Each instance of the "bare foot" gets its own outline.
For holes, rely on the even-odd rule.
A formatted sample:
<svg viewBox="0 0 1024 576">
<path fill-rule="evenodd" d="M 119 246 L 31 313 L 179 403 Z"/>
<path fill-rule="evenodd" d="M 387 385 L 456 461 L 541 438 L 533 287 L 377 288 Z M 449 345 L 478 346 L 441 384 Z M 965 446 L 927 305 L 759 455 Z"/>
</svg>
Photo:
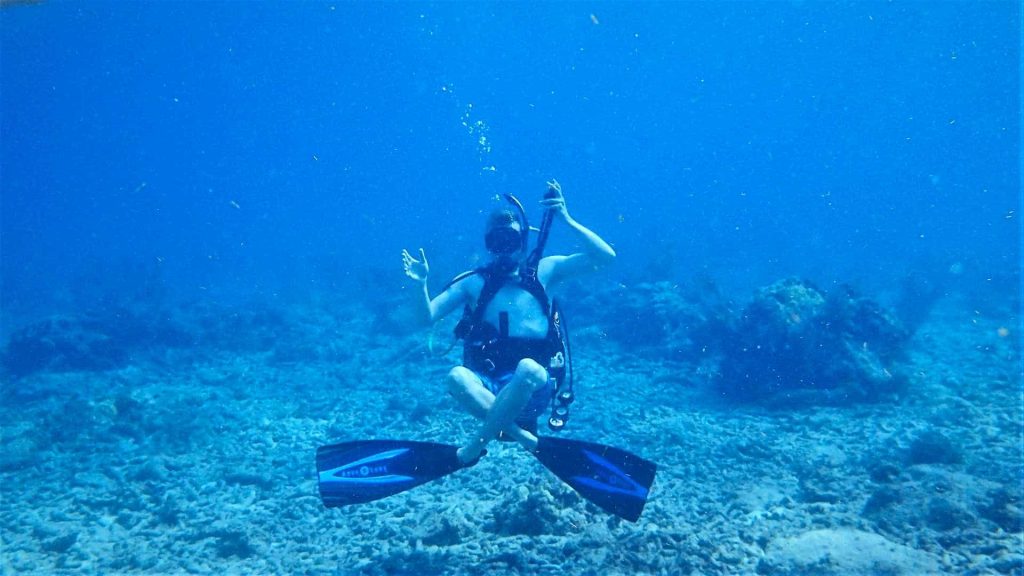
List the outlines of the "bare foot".
<svg viewBox="0 0 1024 576">
<path fill-rule="evenodd" d="M 467 466 L 475 463 L 482 456 L 483 448 L 477 443 L 471 443 L 473 444 L 462 447 L 460 447 L 457 451 L 456 455 L 460 463 Z"/>
</svg>

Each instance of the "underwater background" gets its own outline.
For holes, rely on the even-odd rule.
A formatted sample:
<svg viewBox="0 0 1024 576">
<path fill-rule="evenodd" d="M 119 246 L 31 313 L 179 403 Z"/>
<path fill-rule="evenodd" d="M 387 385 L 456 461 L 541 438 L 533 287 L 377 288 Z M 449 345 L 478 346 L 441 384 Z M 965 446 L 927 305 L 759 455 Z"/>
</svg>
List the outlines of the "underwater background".
<svg viewBox="0 0 1024 576">
<path fill-rule="evenodd" d="M 1016 2 L 321 3 L 307 2 L 6 2 L 0 3 L 0 423 L 0 565 L 3 573 L 257 573 L 1024 574 L 1020 278 L 1020 4 Z M 627 448 L 660 464 L 650 503 L 637 525 L 611 519 L 564 487 L 513 446 L 497 445 L 477 467 L 402 495 L 362 506 L 326 511 L 318 500 L 313 456 L 318 445 L 359 438 L 405 438 L 458 444 L 475 428 L 444 391 L 444 374 L 459 361 L 458 348 L 446 354 L 453 317 L 431 332 L 413 326 L 417 287 L 402 274 L 400 250 L 424 248 L 431 264 L 430 289 L 484 261 L 483 223 L 498 194 L 517 194 L 536 226 L 546 179 L 562 182 L 570 214 L 614 245 L 616 264 L 565 289 L 580 397 L 565 435 Z M 572 238 L 556 227 L 547 253 L 573 252 Z"/>
</svg>

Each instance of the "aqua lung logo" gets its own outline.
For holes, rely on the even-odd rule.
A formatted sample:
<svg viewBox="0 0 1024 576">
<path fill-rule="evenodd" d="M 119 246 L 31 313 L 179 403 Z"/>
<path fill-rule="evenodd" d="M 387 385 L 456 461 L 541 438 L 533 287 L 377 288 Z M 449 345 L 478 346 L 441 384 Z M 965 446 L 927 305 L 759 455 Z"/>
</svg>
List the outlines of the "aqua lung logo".
<svg viewBox="0 0 1024 576">
<path fill-rule="evenodd" d="M 321 483 L 334 483 L 368 485 L 377 484 L 391 484 L 404 483 L 413 480 L 411 476 L 390 473 L 388 465 L 389 462 L 407 453 L 410 449 L 403 448 L 377 453 L 348 464 L 335 468 L 319 471 L 319 478 Z"/>
<path fill-rule="evenodd" d="M 383 465 L 376 465 L 372 466 L 368 465 L 364 465 L 356 469 L 343 469 L 338 471 L 335 475 L 339 477 L 349 478 L 375 476 L 387 474 L 388 472 L 387 466 Z"/>
</svg>

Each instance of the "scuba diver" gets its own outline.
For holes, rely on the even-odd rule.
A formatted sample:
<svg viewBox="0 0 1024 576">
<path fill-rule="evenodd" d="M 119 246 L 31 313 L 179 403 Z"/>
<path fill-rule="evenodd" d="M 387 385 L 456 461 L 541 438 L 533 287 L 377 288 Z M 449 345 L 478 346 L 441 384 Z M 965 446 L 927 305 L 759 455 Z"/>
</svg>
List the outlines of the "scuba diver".
<svg viewBox="0 0 1024 576">
<path fill-rule="evenodd" d="M 493 212 L 488 219 L 484 239 L 491 261 L 487 266 L 461 275 L 432 300 L 427 285 L 429 265 L 423 249 L 418 260 L 407 251 L 402 253 L 405 274 L 422 285 L 424 320 L 433 324 L 461 306 L 466 312 L 457 335 L 465 339 L 464 365 L 452 368 L 447 377 L 448 389 L 463 408 L 482 421 L 477 433 L 458 450 L 459 460 L 465 464 L 476 460 L 489 442 L 500 435 L 516 441 L 532 453 L 537 447 L 537 418 L 547 407 L 553 394 L 549 368 L 565 360 L 558 357 L 561 347 L 551 321 L 551 302 L 546 294 L 558 284 L 608 265 L 617 256 L 609 244 L 570 216 L 559 183 L 553 179 L 542 202 L 547 213 L 566 225 L 582 246 L 582 252 L 569 255 L 546 256 L 531 264 L 527 253 L 529 228 L 520 206 L 510 198 L 511 207 Z"/>
<path fill-rule="evenodd" d="M 417 441 L 378 439 L 348 441 L 319 447 L 316 456 L 319 493 L 324 506 L 329 508 L 368 502 L 397 494 L 476 464 L 493 439 L 516 441 L 526 448 L 539 462 L 589 502 L 621 518 L 636 523 L 645 507 L 657 465 L 625 450 L 601 444 L 538 434 L 537 419 L 549 404 L 553 406 L 547 426 L 556 433 L 564 427 L 573 397 L 571 355 L 564 323 L 556 302 L 547 297 L 550 290 L 567 280 L 604 267 L 615 258 L 615 252 L 605 241 L 570 216 L 559 183 L 551 180 L 542 203 L 546 210 L 534 247 L 530 250 L 530 229 L 523 206 L 512 194 L 504 196 L 510 207 L 494 211 L 487 220 L 484 241 L 491 258 L 487 265 L 459 274 L 432 299 L 427 284 L 430 268 L 422 248 L 417 259 L 404 249 L 402 255 L 405 274 L 421 285 L 423 324 L 434 323 L 462 306 L 464 313 L 454 332 L 464 343 L 463 364 L 449 370 L 447 388 L 465 410 L 482 421 L 478 429 L 462 446 Z M 556 219 L 564 223 L 582 246 L 582 251 L 569 255 L 542 256 L 549 232 Z"/>
</svg>

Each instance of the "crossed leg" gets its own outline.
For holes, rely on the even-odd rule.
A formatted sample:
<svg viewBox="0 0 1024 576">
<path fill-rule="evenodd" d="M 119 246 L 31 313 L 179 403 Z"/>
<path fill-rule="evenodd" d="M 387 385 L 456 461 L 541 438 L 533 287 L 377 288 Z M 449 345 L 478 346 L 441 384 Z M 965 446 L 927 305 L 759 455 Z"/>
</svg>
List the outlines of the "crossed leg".
<svg viewBox="0 0 1024 576">
<path fill-rule="evenodd" d="M 537 437 L 515 424 L 515 420 L 529 402 L 533 393 L 545 385 L 548 377 L 547 372 L 534 360 L 527 358 L 520 361 L 511 380 L 496 396 L 485 387 L 479 377 L 473 371 L 461 366 L 455 367 L 448 373 L 448 389 L 459 403 L 472 414 L 483 421 L 476 435 L 457 452 L 461 462 L 467 463 L 477 458 L 487 444 L 502 432 L 520 443 L 523 447 L 532 452 L 537 447 Z"/>
</svg>

